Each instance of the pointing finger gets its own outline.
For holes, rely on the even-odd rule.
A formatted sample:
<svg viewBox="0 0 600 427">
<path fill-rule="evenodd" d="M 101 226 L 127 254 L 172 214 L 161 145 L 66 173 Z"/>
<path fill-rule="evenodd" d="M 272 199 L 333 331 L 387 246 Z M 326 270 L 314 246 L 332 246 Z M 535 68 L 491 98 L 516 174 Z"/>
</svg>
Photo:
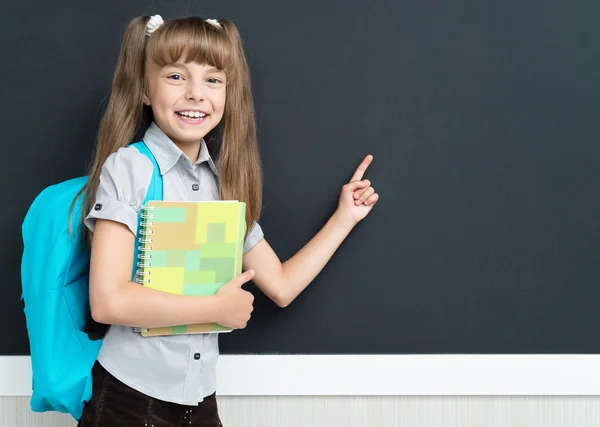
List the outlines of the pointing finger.
<svg viewBox="0 0 600 427">
<path fill-rule="evenodd" d="M 351 179 L 350 182 L 358 180 L 361 180 L 368 167 L 372 161 L 373 160 L 373 156 L 371 155 L 367 155 L 360 165 L 358 167 Z"/>
</svg>

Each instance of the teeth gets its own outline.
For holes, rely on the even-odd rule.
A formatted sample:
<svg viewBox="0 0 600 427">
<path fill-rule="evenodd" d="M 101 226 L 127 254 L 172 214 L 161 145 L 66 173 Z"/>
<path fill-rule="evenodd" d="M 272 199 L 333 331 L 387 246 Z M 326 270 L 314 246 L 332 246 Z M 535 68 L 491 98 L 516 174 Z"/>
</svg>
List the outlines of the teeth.
<svg viewBox="0 0 600 427">
<path fill-rule="evenodd" d="M 181 111 L 183 112 L 179 112 L 180 115 L 195 118 L 205 117 L 206 115 L 205 113 L 190 111 Z"/>
</svg>

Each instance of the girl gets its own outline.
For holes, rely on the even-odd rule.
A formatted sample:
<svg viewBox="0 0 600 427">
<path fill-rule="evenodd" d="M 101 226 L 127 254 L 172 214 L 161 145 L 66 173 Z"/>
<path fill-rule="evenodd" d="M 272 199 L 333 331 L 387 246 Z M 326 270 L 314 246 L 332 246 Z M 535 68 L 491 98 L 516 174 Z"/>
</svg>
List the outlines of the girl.
<svg viewBox="0 0 600 427">
<path fill-rule="evenodd" d="M 89 229 L 85 239 L 91 243 L 90 298 L 92 317 L 97 322 L 109 325 L 94 371 L 93 397 L 87 404 L 78 426 L 220 426 L 215 394 L 215 373 L 218 354 L 218 334 L 183 335 L 143 338 L 134 328 L 213 322 L 234 328 L 245 328 L 252 310 L 253 296 L 241 286 L 250 280 L 281 308 L 290 304 L 318 274 L 353 227 L 369 213 L 379 198 L 370 183 L 362 178 L 373 157 L 368 155 L 342 190 L 337 209 L 319 233 L 293 257 L 282 264 L 265 239 L 258 221 L 262 200 L 262 182 L 248 67 L 237 28 L 228 20 L 205 20 L 195 17 L 164 21 L 157 15 L 137 17 L 130 22 L 125 30 L 109 103 L 98 132 L 95 155 L 85 193 L 84 223 Z M 243 253 L 244 273 L 227 283 L 213 296 L 179 296 L 153 290 L 130 281 L 139 211 L 152 175 L 152 163 L 130 144 L 139 134 L 155 156 L 163 179 L 164 200 L 197 201 L 201 200 L 234 199 L 247 202 L 247 231 Z"/>
</svg>

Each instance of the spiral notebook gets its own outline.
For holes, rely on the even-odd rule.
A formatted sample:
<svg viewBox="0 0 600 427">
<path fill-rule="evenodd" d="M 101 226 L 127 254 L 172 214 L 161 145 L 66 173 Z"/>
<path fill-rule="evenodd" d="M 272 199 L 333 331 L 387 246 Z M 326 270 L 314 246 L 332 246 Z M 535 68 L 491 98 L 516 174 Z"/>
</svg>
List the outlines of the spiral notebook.
<svg viewBox="0 0 600 427">
<path fill-rule="evenodd" d="M 220 287 L 242 272 L 243 245 L 246 229 L 245 215 L 246 207 L 245 202 L 233 201 L 211 201 L 189 202 L 149 201 L 141 214 L 138 281 L 146 287 L 174 294 L 202 296 L 214 295 Z M 206 324 L 183 325 L 171 327 L 136 329 L 144 336 L 228 332 L 232 329 L 213 323 Z"/>
</svg>

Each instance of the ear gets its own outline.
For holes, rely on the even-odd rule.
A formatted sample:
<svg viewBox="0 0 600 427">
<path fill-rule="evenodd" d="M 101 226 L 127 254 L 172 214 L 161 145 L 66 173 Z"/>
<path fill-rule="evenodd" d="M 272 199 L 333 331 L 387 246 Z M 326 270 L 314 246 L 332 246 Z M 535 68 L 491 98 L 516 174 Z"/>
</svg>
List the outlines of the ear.
<svg viewBox="0 0 600 427">
<path fill-rule="evenodd" d="M 148 91 L 148 86 L 146 82 L 145 81 L 143 92 L 143 101 L 144 105 L 151 105 L 149 96 Z"/>
</svg>

